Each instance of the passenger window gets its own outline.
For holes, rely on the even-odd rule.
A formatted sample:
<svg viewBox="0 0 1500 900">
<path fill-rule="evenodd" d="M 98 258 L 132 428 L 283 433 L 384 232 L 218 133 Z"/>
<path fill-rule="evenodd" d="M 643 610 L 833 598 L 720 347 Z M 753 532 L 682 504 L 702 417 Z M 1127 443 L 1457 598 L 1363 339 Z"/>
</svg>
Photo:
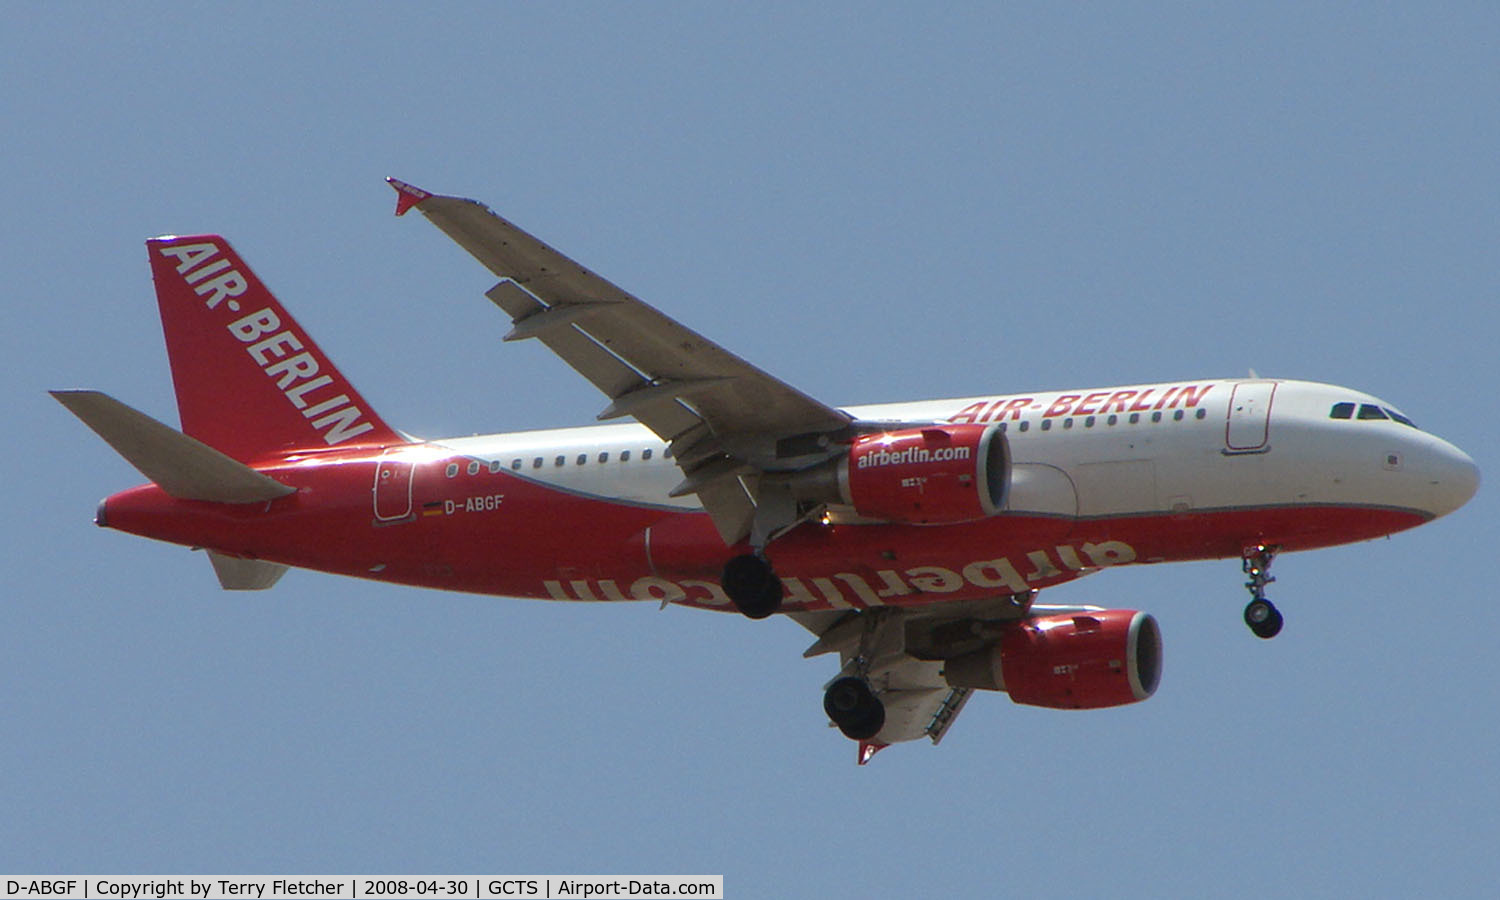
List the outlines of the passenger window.
<svg viewBox="0 0 1500 900">
<path fill-rule="evenodd" d="M 1333 405 L 1329 415 L 1330 419 L 1351 419 L 1355 408 L 1355 404 L 1351 402 L 1341 402 Z"/>
<path fill-rule="evenodd" d="M 577 456 L 576 463 L 578 465 L 584 465 L 587 461 L 587 454 L 580 454 Z"/>
<path fill-rule="evenodd" d="M 467 467 L 467 474 L 471 476 L 479 474 L 480 469 L 480 463 L 477 461 L 471 461 Z"/>
<path fill-rule="evenodd" d="M 512 460 L 511 465 L 511 470 L 520 470 L 522 467 L 522 460 L 518 458 Z"/>
<path fill-rule="evenodd" d="M 1206 418 L 1206 410 L 1201 408 L 1195 412 L 1195 418 L 1201 420 Z"/>
<path fill-rule="evenodd" d="M 502 463 L 497 458 L 488 464 L 489 472 L 492 474 L 498 473 L 502 467 Z"/>
<path fill-rule="evenodd" d="M 1361 404 L 1358 411 L 1357 418 L 1361 420 L 1383 420 L 1387 418 L 1384 412 L 1377 406 L 1370 404 Z"/>
<path fill-rule="evenodd" d="M 1022 420 L 1019 426 L 1019 431 L 1024 432 L 1029 431 L 1030 424 L 1028 420 Z"/>
<path fill-rule="evenodd" d="M 609 455 L 610 454 L 606 451 L 599 453 L 598 458 L 598 462 L 602 464 L 608 462 Z"/>
<path fill-rule="evenodd" d="M 555 459 L 554 465 L 557 467 L 561 467 L 565 465 L 566 461 L 566 457 L 563 455 L 557 455 Z"/>
<path fill-rule="evenodd" d="M 631 452 L 628 450 L 624 450 L 620 452 L 620 458 L 619 456 L 621 462 L 628 462 L 630 458 Z"/>
<path fill-rule="evenodd" d="M 648 448 L 643 451 L 641 456 L 643 460 L 650 460 L 653 455 L 653 449 Z"/>
<path fill-rule="evenodd" d="M 1096 417 L 1092 415 L 1086 417 L 1084 423 L 1086 428 L 1091 428 L 1095 426 Z"/>
<path fill-rule="evenodd" d="M 1185 415 L 1183 410 L 1179 409 L 1174 412 L 1173 417 L 1174 421 L 1182 421 Z"/>
<path fill-rule="evenodd" d="M 1041 429 L 1045 431 L 1050 430 L 1053 422 L 1049 419 L 1043 419 L 1041 425 Z"/>
<path fill-rule="evenodd" d="M 1162 419 L 1162 415 L 1160 411 L 1156 411 L 1152 413 L 1151 420 L 1154 423 L 1159 423 Z"/>
<path fill-rule="evenodd" d="M 1072 417 L 1069 417 L 1064 420 L 1063 425 L 1063 429 L 1070 429 L 1073 427 L 1074 421 Z"/>
<path fill-rule="evenodd" d="M 534 458 L 532 467 L 535 469 L 538 469 L 542 467 L 544 462 L 542 457 L 539 456 Z"/>
<path fill-rule="evenodd" d="M 1006 433 L 1008 430 L 1008 423 L 1002 421 L 999 425 L 999 431 L 1002 433 Z"/>
<path fill-rule="evenodd" d="M 1112 426 L 1116 425 L 1118 421 L 1118 416 L 1114 414 L 1110 414 L 1107 419 L 1107 425 Z"/>
<path fill-rule="evenodd" d="M 1128 420 L 1130 424 L 1138 424 L 1140 417 L 1139 413 L 1131 413 Z"/>
<path fill-rule="evenodd" d="M 458 473 L 459 468 L 457 463 L 450 463 L 446 468 L 445 475 L 450 478 L 455 477 Z"/>
</svg>

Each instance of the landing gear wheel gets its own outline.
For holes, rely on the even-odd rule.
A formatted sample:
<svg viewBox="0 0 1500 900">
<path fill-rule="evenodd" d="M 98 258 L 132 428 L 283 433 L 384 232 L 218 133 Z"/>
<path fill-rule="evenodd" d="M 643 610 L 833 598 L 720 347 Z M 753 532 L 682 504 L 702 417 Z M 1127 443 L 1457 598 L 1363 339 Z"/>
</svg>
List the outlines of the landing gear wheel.
<svg viewBox="0 0 1500 900">
<path fill-rule="evenodd" d="M 1259 544 L 1242 550 L 1242 569 L 1249 578 L 1245 585 L 1253 598 L 1244 610 L 1244 622 L 1258 638 L 1267 639 L 1274 637 L 1281 631 L 1283 624 L 1282 613 L 1265 597 L 1265 587 L 1276 580 L 1268 572 L 1280 547 L 1272 545 Z"/>
<path fill-rule="evenodd" d="M 750 619 L 764 619 L 779 610 L 785 589 L 765 558 L 752 554 L 746 554 L 731 559 L 724 568 L 721 581 L 725 592 L 737 610 Z"/>
<path fill-rule="evenodd" d="M 1283 616 L 1271 602 L 1263 598 L 1258 598 L 1251 601 L 1246 607 L 1244 613 L 1244 620 L 1255 635 L 1263 639 L 1272 638 L 1280 632 L 1284 623 Z"/>
<path fill-rule="evenodd" d="M 874 695 L 865 679 L 848 676 L 835 680 L 825 692 L 824 711 L 845 736 L 853 740 L 864 741 L 874 737 L 884 726 L 886 718 L 884 704 Z"/>
</svg>

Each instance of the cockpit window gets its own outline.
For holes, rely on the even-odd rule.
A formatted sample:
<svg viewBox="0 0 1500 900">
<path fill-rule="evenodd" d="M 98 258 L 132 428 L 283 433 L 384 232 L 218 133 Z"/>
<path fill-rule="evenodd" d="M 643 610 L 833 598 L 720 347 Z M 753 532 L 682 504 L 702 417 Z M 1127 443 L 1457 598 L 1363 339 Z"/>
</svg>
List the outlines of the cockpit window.
<svg viewBox="0 0 1500 900">
<path fill-rule="evenodd" d="M 1339 402 L 1332 406 L 1329 415 L 1331 419 L 1347 420 L 1355 418 L 1362 420 L 1390 420 L 1414 428 L 1419 428 L 1411 419 L 1394 410 L 1373 404 L 1357 404 L 1353 402 Z"/>
</svg>

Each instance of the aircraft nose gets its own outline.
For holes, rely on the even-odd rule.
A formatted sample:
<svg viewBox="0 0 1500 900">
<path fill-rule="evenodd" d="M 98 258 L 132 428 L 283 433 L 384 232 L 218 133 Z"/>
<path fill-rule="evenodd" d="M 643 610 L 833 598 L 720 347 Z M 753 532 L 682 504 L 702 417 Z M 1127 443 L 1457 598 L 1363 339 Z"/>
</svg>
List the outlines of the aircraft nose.
<svg viewBox="0 0 1500 900">
<path fill-rule="evenodd" d="M 1432 452 L 1429 481 L 1431 501 L 1431 510 L 1435 516 L 1443 516 L 1456 510 L 1468 502 L 1476 494 L 1480 481 L 1479 470 L 1473 459 L 1457 447 L 1439 440 Z"/>
</svg>

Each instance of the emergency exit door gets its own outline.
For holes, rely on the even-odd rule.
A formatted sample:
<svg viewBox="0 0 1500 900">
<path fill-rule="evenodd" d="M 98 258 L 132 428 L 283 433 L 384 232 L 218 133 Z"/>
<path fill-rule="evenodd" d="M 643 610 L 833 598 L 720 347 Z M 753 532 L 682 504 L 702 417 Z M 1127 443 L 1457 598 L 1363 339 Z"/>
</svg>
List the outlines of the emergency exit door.
<svg viewBox="0 0 1500 900">
<path fill-rule="evenodd" d="M 414 472 L 414 463 L 396 456 L 383 456 L 377 464 L 373 491 L 375 517 L 378 522 L 392 522 L 402 520 L 412 516 L 412 483 Z"/>
</svg>

